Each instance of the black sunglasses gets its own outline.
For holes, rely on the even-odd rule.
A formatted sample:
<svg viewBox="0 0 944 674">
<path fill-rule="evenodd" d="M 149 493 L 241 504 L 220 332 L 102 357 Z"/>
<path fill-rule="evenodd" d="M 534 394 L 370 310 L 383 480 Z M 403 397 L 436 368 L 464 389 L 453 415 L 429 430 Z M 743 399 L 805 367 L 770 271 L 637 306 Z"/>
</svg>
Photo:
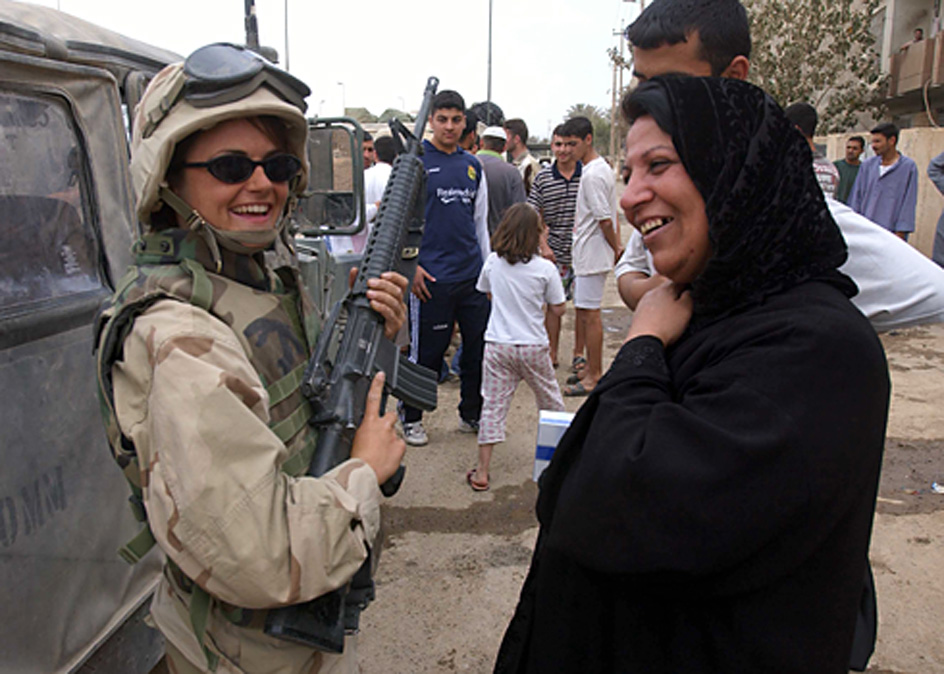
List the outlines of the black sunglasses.
<svg viewBox="0 0 944 674">
<path fill-rule="evenodd" d="M 206 162 L 198 162 L 184 163 L 183 166 L 189 168 L 206 168 L 210 174 L 222 182 L 229 184 L 237 184 L 249 180 L 257 166 L 262 166 L 265 174 L 270 181 L 279 183 L 288 181 L 295 177 L 301 171 L 302 163 L 298 158 L 290 154 L 280 153 L 259 161 L 254 160 L 244 155 L 229 154 L 216 157 Z"/>
</svg>

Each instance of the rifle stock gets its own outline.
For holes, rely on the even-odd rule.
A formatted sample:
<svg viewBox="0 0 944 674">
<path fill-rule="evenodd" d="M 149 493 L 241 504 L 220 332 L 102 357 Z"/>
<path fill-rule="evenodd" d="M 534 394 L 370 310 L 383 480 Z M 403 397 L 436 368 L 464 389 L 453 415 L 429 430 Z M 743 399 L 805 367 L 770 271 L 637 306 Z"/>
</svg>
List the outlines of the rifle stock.
<svg viewBox="0 0 944 674">
<path fill-rule="evenodd" d="M 386 374 L 385 390 L 409 405 L 426 410 L 435 409 L 437 400 L 437 373 L 409 361 L 384 334 L 382 317 L 369 307 L 367 281 L 387 271 L 398 271 L 411 282 L 416 270 L 425 221 L 426 179 L 425 167 L 420 159 L 422 134 L 439 80 L 433 77 L 428 79 L 414 134 L 410 133 L 397 119 L 389 123 L 397 144 L 405 151 L 396 158 L 354 284 L 347 296 L 334 307 L 319 336 L 301 385 L 315 412 L 310 423 L 318 429 L 318 439 L 308 474 L 319 477 L 349 458 L 354 435 L 363 418 L 371 377 L 381 370 Z M 345 631 L 356 631 L 360 612 L 373 597 L 369 556 L 348 587 L 336 590 L 306 603 L 268 611 L 265 633 L 331 652 L 342 653 Z M 402 465 L 394 476 L 380 487 L 387 497 L 396 492 L 405 474 Z"/>
</svg>

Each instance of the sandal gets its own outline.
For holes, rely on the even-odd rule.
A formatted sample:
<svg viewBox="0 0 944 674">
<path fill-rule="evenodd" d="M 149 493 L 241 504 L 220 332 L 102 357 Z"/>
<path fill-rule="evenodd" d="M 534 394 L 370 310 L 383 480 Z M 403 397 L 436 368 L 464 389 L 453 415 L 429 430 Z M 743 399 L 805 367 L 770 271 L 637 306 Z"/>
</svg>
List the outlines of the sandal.
<svg viewBox="0 0 944 674">
<path fill-rule="evenodd" d="M 483 483 L 481 482 L 477 482 L 474 478 L 476 474 L 476 469 L 472 469 L 467 472 L 466 477 L 467 482 L 473 491 L 478 492 L 489 491 L 489 484 L 487 481 Z"/>
<path fill-rule="evenodd" d="M 562 395 L 570 397 L 577 397 L 588 396 L 594 390 L 585 388 L 582 382 L 579 381 L 571 385 L 567 386 L 562 390 Z"/>
<path fill-rule="evenodd" d="M 580 383 L 581 379 L 579 374 L 573 374 L 568 376 L 565 382 L 568 385 L 574 385 Z"/>
<path fill-rule="evenodd" d="M 573 373 L 575 373 L 587 366 L 587 360 L 582 356 L 575 356 L 572 361 L 572 365 L 571 369 Z"/>
</svg>

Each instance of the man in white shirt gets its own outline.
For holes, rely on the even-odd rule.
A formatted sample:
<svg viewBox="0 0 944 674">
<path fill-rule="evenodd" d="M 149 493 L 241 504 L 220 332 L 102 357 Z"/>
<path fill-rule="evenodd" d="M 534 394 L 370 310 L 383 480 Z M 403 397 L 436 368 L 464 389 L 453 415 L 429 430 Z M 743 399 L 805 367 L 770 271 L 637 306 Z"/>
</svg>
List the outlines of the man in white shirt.
<svg viewBox="0 0 944 674">
<path fill-rule="evenodd" d="M 615 177 L 611 168 L 593 147 L 593 131 L 591 122 L 586 117 L 576 117 L 566 121 L 563 133 L 566 139 L 574 138 L 578 140 L 574 153 L 583 166 L 577 195 L 572 255 L 575 276 L 573 300 L 576 312 L 577 343 L 582 335 L 587 355 L 585 367 L 562 393 L 568 396 L 586 396 L 595 386 L 602 374 L 603 329 L 600 309 L 606 277 L 621 253 L 615 225 Z"/>
<path fill-rule="evenodd" d="M 365 199 L 368 224 L 372 223 L 376 216 L 388 180 L 392 170 L 392 164 L 396 156 L 396 144 L 391 136 L 380 136 L 374 142 L 377 162 L 365 171 L 364 178 Z"/>
<path fill-rule="evenodd" d="M 860 291 L 851 300 L 879 331 L 944 321 L 944 271 L 921 253 L 891 233 L 837 201 L 827 197 L 826 202 L 848 246 L 848 260 L 839 270 L 853 279 Z M 635 76 L 641 81 L 665 73 L 683 73 L 698 76 L 722 76 L 746 80 L 750 64 L 748 43 L 745 50 L 727 40 L 722 42 L 727 54 L 716 45 L 703 45 L 697 29 L 685 30 L 685 41 L 674 41 L 658 29 L 654 7 L 677 4 L 680 15 L 692 11 L 689 4 L 663 2 L 649 4 L 638 22 L 627 29 L 627 38 L 633 48 Z M 657 285 L 661 277 L 638 274 L 635 278 L 619 279 L 621 295 L 631 294 L 638 299 L 648 286 Z M 716 14 L 716 5 L 705 1 L 706 11 Z M 648 13 L 654 18 L 650 21 L 642 20 Z"/>
<path fill-rule="evenodd" d="M 364 228 L 358 234 L 351 236 L 330 236 L 330 249 L 334 254 L 353 253 L 361 253 L 366 245 L 367 240 L 380 206 L 380 202 L 392 169 L 392 163 L 396 156 L 396 144 L 392 137 L 384 136 L 370 141 L 371 145 L 370 155 L 376 158 L 376 162 L 364 171 L 364 184 L 366 223 Z M 364 153 L 366 163 L 368 153 L 365 148 Z"/>
</svg>

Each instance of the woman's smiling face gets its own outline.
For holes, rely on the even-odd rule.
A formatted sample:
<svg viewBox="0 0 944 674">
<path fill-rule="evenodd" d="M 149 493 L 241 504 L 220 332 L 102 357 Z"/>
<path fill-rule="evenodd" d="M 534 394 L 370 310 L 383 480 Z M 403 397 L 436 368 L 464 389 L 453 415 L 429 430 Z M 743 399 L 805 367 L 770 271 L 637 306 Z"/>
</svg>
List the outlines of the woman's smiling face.
<svg viewBox="0 0 944 674">
<path fill-rule="evenodd" d="M 242 183 L 229 184 L 217 179 L 205 168 L 183 168 L 179 183 L 174 186 L 176 193 L 213 226 L 221 230 L 234 231 L 260 231 L 274 228 L 281 217 L 288 194 L 288 182 L 271 182 L 261 166 L 256 166 L 250 177 Z M 205 162 L 216 157 L 231 154 L 242 155 L 258 161 L 281 151 L 272 140 L 257 126 L 247 119 L 236 119 L 223 122 L 199 134 L 191 143 L 184 158 L 186 163 Z"/>
<path fill-rule="evenodd" d="M 645 245 L 652 255 L 654 265 L 659 273 L 680 284 L 690 284 L 702 271 L 711 255 L 708 233 L 708 222 L 704 200 L 682 164 L 670 136 L 662 130 L 649 115 L 640 118 L 631 126 L 626 138 L 627 156 L 626 163 L 630 170 L 630 177 L 620 201 L 628 221 L 642 234 Z"/>
</svg>

